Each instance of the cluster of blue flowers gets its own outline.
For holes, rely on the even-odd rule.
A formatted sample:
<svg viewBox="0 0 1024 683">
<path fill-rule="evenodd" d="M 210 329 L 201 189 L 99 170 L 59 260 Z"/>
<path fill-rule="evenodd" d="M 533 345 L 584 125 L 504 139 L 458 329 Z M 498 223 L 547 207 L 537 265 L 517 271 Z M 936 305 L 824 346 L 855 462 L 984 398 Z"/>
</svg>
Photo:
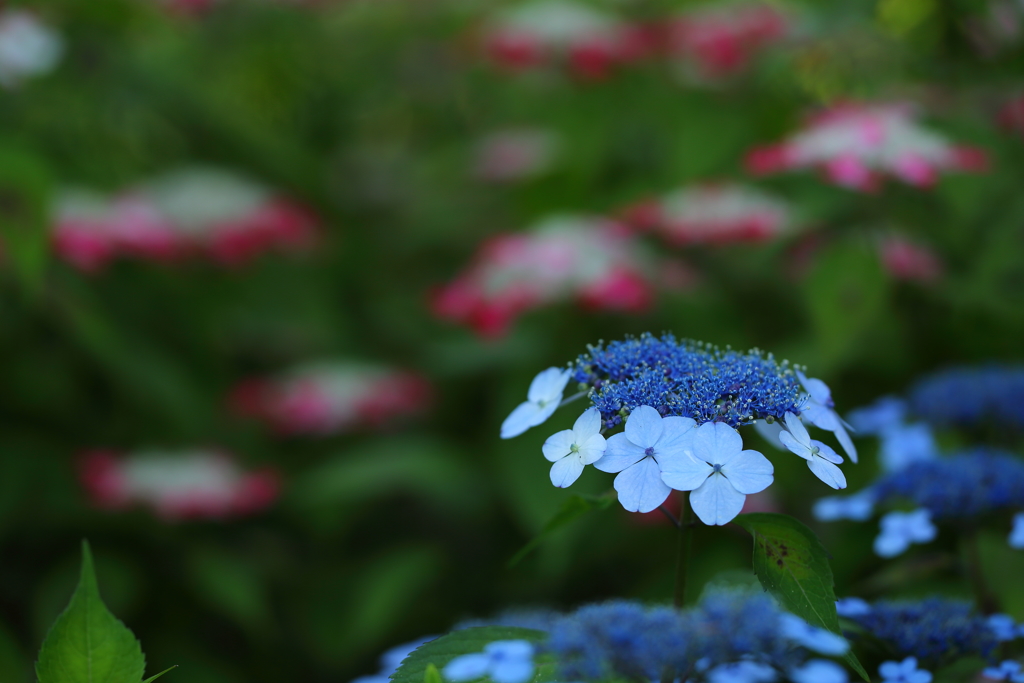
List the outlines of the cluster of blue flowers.
<svg viewBox="0 0 1024 683">
<path fill-rule="evenodd" d="M 950 519 L 964 520 L 1004 509 L 1024 509 L 1024 461 L 1010 454 L 990 449 L 978 448 L 952 456 L 914 462 L 901 469 L 884 475 L 870 487 L 876 504 L 906 500 L 918 507 L 927 509 L 935 520 Z"/>
<path fill-rule="evenodd" d="M 1024 428 L 1024 367 L 1017 365 L 990 365 L 979 367 L 955 367 L 929 375 L 919 380 L 909 391 L 910 411 L 936 425 L 958 425 L 969 426 L 987 422 Z"/>
<path fill-rule="evenodd" d="M 621 423 L 624 416 L 643 405 L 654 407 L 663 416 L 680 416 L 694 419 L 698 424 L 712 421 L 725 422 L 734 428 L 764 418 L 783 419 L 787 412 L 799 413 L 800 382 L 794 369 L 785 362 L 781 364 L 756 349 L 743 353 L 690 340 L 677 340 L 671 333 L 658 337 L 646 333 L 638 337 L 590 347 L 576 362 L 572 377 L 586 389 L 594 389 L 591 400 L 601 413 L 605 427 L 611 428 Z"/>
<path fill-rule="evenodd" d="M 1000 642 L 985 616 L 974 613 L 971 603 L 935 597 L 917 601 L 880 601 L 870 605 L 857 600 L 860 609 L 839 610 L 841 614 L 857 624 L 874 637 L 882 641 L 900 657 L 915 657 L 925 668 L 933 668 L 967 656 L 978 656 L 990 660 Z"/>
</svg>

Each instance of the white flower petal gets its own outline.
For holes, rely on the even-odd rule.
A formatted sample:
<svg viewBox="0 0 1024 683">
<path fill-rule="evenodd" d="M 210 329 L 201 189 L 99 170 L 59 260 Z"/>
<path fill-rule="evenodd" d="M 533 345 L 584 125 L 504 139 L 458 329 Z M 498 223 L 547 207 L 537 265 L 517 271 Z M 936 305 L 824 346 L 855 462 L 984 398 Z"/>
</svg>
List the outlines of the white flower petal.
<svg viewBox="0 0 1024 683">
<path fill-rule="evenodd" d="M 606 447 L 603 457 L 594 463 L 595 468 L 605 472 L 614 473 L 620 472 L 647 457 L 643 448 L 632 443 L 624 433 L 618 433 L 607 439 Z"/>
<path fill-rule="evenodd" d="M 663 435 L 664 429 L 661 415 L 653 408 L 649 406 L 638 406 L 629 416 L 626 423 L 624 432 L 628 439 L 634 444 L 644 449 L 655 446 Z"/>
<path fill-rule="evenodd" d="M 814 455 L 827 461 L 834 464 L 841 464 L 843 460 L 842 456 L 840 456 L 829 446 L 821 441 L 811 440 L 810 444 L 812 448 L 816 448 L 819 450 Z"/>
<path fill-rule="evenodd" d="M 855 446 L 844 426 L 841 419 L 836 415 L 836 427 L 832 431 L 848 456 L 853 463 L 858 463 L 858 454 Z"/>
<path fill-rule="evenodd" d="M 541 403 L 560 402 L 565 388 L 572 374 L 572 370 L 555 367 L 551 367 L 539 373 L 531 382 L 527 397 L 530 402 Z"/>
<path fill-rule="evenodd" d="M 814 402 L 810 402 L 801 408 L 801 416 L 813 425 L 822 429 L 833 432 L 842 426 L 836 413 L 832 410 L 823 405 Z"/>
<path fill-rule="evenodd" d="M 601 427 L 601 415 L 597 408 L 591 407 L 585 411 L 578 417 L 573 426 L 574 439 L 577 444 L 582 444 L 593 435 L 599 434 Z"/>
<path fill-rule="evenodd" d="M 618 493 L 618 499 L 625 509 L 632 512 L 649 512 L 655 509 L 665 501 L 671 490 L 662 480 L 659 465 L 653 458 L 647 457 L 641 461 L 625 469 L 616 476 L 613 486 Z"/>
<path fill-rule="evenodd" d="M 554 463 L 550 470 L 550 478 L 553 485 L 560 488 L 566 488 L 576 481 L 582 473 L 584 469 L 584 465 L 577 457 L 569 456 L 561 459 Z"/>
<path fill-rule="evenodd" d="M 829 388 L 822 380 L 815 378 L 807 378 L 801 370 L 796 372 L 804 388 L 815 402 L 827 405 L 831 398 L 831 393 Z"/>
<path fill-rule="evenodd" d="M 737 491 L 725 477 L 715 474 L 707 479 L 700 487 L 690 493 L 690 505 L 701 521 L 708 525 L 723 525 L 731 521 L 739 514 L 745 501 L 745 495 Z"/>
<path fill-rule="evenodd" d="M 601 434 L 595 434 L 582 444 L 578 444 L 579 448 L 578 456 L 582 464 L 592 464 L 601 459 L 605 453 L 606 449 L 606 440 Z"/>
<path fill-rule="evenodd" d="M 701 486 L 713 471 L 713 467 L 706 462 L 695 458 L 684 452 L 680 455 L 674 455 L 669 458 L 659 460 L 662 480 L 673 489 L 681 491 L 691 491 Z"/>
<path fill-rule="evenodd" d="M 806 447 L 809 446 L 811 439 L 805 427 L 798 416 L 788 411 L 785 416 L 786 427 L 792 437 L 798 443 Z"/>
<path fill-rule="evenodd" d="M 739 453 L 742 449 L 742 439 L 736 430 L 724 423 L 705 423 L 694 429 L 691 445 L 693 455 L 697 458 L 711 464 L 722 464 Z"/>
<path fill-rule="evenodd" d="M 542 446 L 542 452 L 545 458 L 551 462 L 555 462 L 571 453 L 571 448 L 574 444 L 574 435 L 572 430 L 563 430 L 554 434 L 547 439 Z"/>
<path fill-rule="evenodd" d="M 501 426 L 501 438 L 506 439 L 520 435 L 536 424 L 536 419 L 544 411 L 538 404 L 526 401 L 515 408 L 509 416 L 504 421 Z"/>
<path fill-rule="evenodd" d="M 846 479 L 841 469 L 834 464 L 816 457 L 808 460 L 807 464 L 810 470 L 822 481 L 834 489 L 844 489 L 847 485 Z"/>
<path fill-rule="evenodd" d="M 662 462 L 665 456 L 683 452 L 690 448 L 693 433 L 696 423 L 693 419 L 679 416 L 670 416 L 662 419 L 663 433 L 656 447 L 658 461 Z"/>
<path fill-rule="evenodd" d="M 802 444 L 788 431 L 783 431 L 779 433 L 779 440 L 788 450 L 806 460 L 811 460 L 813 457 L 810 450 L 806 445 Z"/>
<path fill-rule="evenodd" d="M 761 453 L 751 450 L 746 450 L 722 468 L 722 472 L 737 491 L 743 494 L 752 494 L 762 491 L 772 484 L 774 469 L 772 463 Z"/>
</svg>

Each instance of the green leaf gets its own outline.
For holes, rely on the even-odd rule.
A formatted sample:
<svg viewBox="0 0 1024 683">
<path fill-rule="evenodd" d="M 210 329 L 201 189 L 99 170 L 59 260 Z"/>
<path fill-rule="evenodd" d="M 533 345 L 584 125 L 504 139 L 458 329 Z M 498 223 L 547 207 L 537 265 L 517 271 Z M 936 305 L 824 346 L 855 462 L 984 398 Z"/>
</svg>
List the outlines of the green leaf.
<svg viewBox="0 0 1024 683">
<path fill-rule="evenodd" d="M 545 525 L 540 534 L 530 541 L 512 557 L 507 566 L 511 568 L 520 562 L 553 532 L 563 527 L 592 510 L 605 510 L 617 501 L 613 494 L 604 494 L 599 496 L 583 495 L 574 495 L 565 500 L 560 508 Z"/>
<path fill-rule="evenodd" d="M 792 516 L 774 513 L 751 513 L 738 516 L 734 521 L 754 536 L 753 568 L 763 587 L 779 600 L 786 609 L 813 625 L 842 635 L 835 606 L 834 582 L 827 551 L 812 531 Z M 845 657 L 848 664 L 867 681 L 869 677 L 851 650 Z"/>
<path fill-rule="evenodd" d="M 425 683 L 427 667 L 431 665 L 441 669 L 457 656 L 481 652 L 487 644 L 500 640 L 525 640 L 536 642 L 546 638 L 545 632 L 530 629 L 494 626 L 486 626 L 463 629 L 447 634 L 424 644 L 411 653 L 391 677 L 392 683 Z"/>
<path fill-rule="evenodd" d="M 66 609 L 55 621 L 40 650 L 36 671 L 39 683 L 139 683 L 144 675 L 145 659 L 139 643 L 130 630 L 107 609 L 100 597 L 90 549 L 87 541 L 82 542 L 83 561 L 79 583 Z M 152 680 L 167 671 L 148 679 Z"/>
<path fill-rule="evenodd" d="M 50 173 L 40 157 L 32 151 L 0 142 L 0 235 L 12 269 L 26 287 L 31 290 L 39 289 L 49 253 L 49 209 L 51 185 Z"/>
</svg>

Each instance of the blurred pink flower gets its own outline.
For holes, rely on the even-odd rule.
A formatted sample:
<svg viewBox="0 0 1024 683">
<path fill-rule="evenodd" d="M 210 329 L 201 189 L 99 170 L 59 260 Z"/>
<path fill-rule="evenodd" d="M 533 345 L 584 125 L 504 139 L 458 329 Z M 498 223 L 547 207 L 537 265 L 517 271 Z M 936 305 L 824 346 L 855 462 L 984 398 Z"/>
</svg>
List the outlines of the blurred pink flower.
<svg viewBox="0 0 1024 683">
<path fill-rule="evenodd" d="M 531 232 L 500 235 L 485 243 L 468 269 L 452 282 L 436 291 L 431 304 L 435 314 L 442 318 L 468 324 L 484 337 L 495 337 L 504 334 L 513 320 L 527 310 L 574 298 L 586 307 L 611 310 L 640 311 L 650 305 L 653 295 L 650 268 L 621 224 L 602 218 L 574 216 L 556 216 L 543 221 Z"/>
<path fill-rule="evenodd" d="M 208 450 L 191 450 L 182 452 L 142 451 L 122 456 L 108 451 L 93 451 L 82 455 L 79 469 L 81 482 L 94 504 L 105 509 L 122 509 L 138 504 L 150 506 L 158 516 L 168 521 L 203 518 L 222 519 L 256 513 L 270 506 L 278 497 L 280 486 L 278 473 L 268 467 L 252 472 L 244 472 L 231 457 L 221 452 Z"/>
<path fill-rule="evenodd" d="M 713 80 L 732 75 L 746 68 L 757 54 L 767 47 L 784 39 L 791 31 L 791 20 L 776 7 L 762 2 L 737 2 L 701 6 L 690 9 L 670 20 L 667 25 L 667 44 L 669 54 L 675 57 L 700 80 Z"/>
<path fill-rule="evenodd" d="M 926 245 L 913 242 L 901 235 L 888 235 L 881 238 L 878 242 L 879 255 L 883 266 L 889 274 L 898 279 L 928 284 L 934 283 L 942 277 L 943 265 L 935 251 Z"/>
<path fill-rule="evenodd" d="M 549 64 L 566 64 L 575 75 L 590 79 L 603 79 L 614 65 L 635 61 L 647 53 L 650 41 L 645 31 L 627 24 L 593 7 L 570 0 L 530 0 L 499 13 L 486 24 L 483 40 L 486 50 L 498 64 L 513 70 L 522 70 Z"/>
<path fill-rule="evenodd" d="M 987 169 L 986 153 L 975 148 L 953 146 L 943 137 L 917 125 L 912 107 L 899 104 L 860 104 L 849 103 L 836 106 L 809 118 L 805 128 L 781 144 L 757 149 L 749 153 L 746 162 L 749 172 L 762 175 L 797 169 L 819 168 L 831 183 L 859 191 L 874 191 L 888 175 L 915 187 L 931 187 L 936 181 L 940 171 L 979 171 Z"/>
<path fill-rule="evenodd" d="M 95 271 L 117 256 L 168 262 L 198 253 L 225 265 L 242 264 L 268 249 L 303 249 L 313 243 L 316 222 L 308 212 L 253 183 L 223 172 L 203 169 L 190 169 L 167 175 L 109 198 L 93 193 L 71 190 L 60 195 L 56 203 L 53 242 L 58 254 L 81 270 Z"/>
<path fill-rule="evenodd" d="M 556 132 L 544 129 L 521 128 L 497 131 L 485 137 L 478 143 L 474 173 L 479 179 L 491 182 L 512 182 L 531 178 L 542 174 L 550 168 L 558 150 L 559 138 Z"/>
<path fill-rule="evenodd" d="M 237 413 L 264 420 L 280 433 L 295 434 L 328 435 L 365 427 L 378 427 L 401 416 L 424 411 L 431 400 L 431 387 L 424 378 L 414 373 L 363 364 L 332 362 L 305 365 L 277 377 L 249 380 L 242 383 L 232 392 L 230 403 Z"/>
<path fill-rule="evenodd" d="M 678 245 L 705 243 L 712 244 L 758 241 L 773 239 L 788 230 L 793 222 L 792 211 L 788 204 L 754 188 L 733 183 L 690 185 L 656 199 L 633 206 L 624 212 L 624 219 L 636 228 L 653 230 L 669 242 Z"/>
</svg>

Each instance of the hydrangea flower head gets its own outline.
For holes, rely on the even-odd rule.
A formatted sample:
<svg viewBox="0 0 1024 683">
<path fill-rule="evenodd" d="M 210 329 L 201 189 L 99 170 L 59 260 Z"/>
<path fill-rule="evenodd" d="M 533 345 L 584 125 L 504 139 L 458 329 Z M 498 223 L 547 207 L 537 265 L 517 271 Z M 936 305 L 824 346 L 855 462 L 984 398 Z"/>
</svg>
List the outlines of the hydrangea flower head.
<svg viewBox="0 0 1024 683">
<path fill-rule="evenodd" d="M 683 417 L 663 417 L 654 409 L 649 406 L 639 406 L 630 416 L 626 423 L 625 431 L 609 438 L 604 456 L 594 463 L 595 468 L 605 472 L 618 473 L 613 483 L 620 502 L 626 510 L 634 512 L 650 512 L 663 503 L 670 493 L 670 487 L 662 480 L 662 472 L 665 462 L 686 457 L 686 450 L 690 444 L 694 421 Z"/>
<path fill-rule="evenodd" d="M 1017 365 L 989 365 L 952 367 L 921 378 L 909 391 L 909 405 L 914 414 L 937 426 L 972 426 L 990 422 L 1002 428 L 1010 427 L 1020 430 L 1024 425 L 1024 367 Z"/>
<path fill-rule="evenodd" d="M 528 390 L 527 400 L 515 408 L 501 425 L 501 438 L 507 439 L 520 435 L 531 427 L 541 424 L 547 420 L 560 405 L 565 388 L 572 374 L 570 370 L 552 367 L 541 372 L 532 380 Z"/>
<path fill-rule="evenodd" d="M 433 311 L 440 318 L 468 324 L 483 337 L 498 337 L 505 333 L 514 319 L 526 311 L 573 298 L 586 308 L 633 312 L 646 309 L 653 297 L 653 286 L 646 258 L 619 223 L 599 218 L 563 215 L 546 218 L 530 232 L 499 235 L 483 245 L 471 266 L 453 281 L 435 292 L 432 302 Z"/>
<path fill-rule="evenodd" d="M 426 380 L 415 373 L 382 366 L 349 362 L 332 361 L 305 364 L 274 377 L 247 380 L 238 385 L 229 400 L 236 413 L 261 419 L 282 434 L 331 435 L 363 427 L 377 427 L 403 416 L 422 411 L 429 403 L 432 388 Z"/>
<path fill-rule="evenodd" d="M 822 481 L 834 489 L 841 489 L 847 486 L 845 474 L 836 466 L 844 460 L 824 443 L 816 440 L 812 440 L 799 418 L 794 413 L 786 413 L 785 420 L 787 431 L 780 432 L 779 439 L 790 451 L 807 461 L 808 468 Z"/>
<path fill-rule="evenodd" d="M 774 238 L 788 230 L 793 224 L 792 210 L 788 204 L 772 196 L 750 187 L 730 183 L 698 185 L 684 188 L 668 194 L 652 202 L 646 202 L 626 210 L 626 220 L 638 228 L 654 230 L 671 244 L 682 245 L 764 241 Z"/>
<path fill-rule="evenodd" d="M 879 668 L 879 672 L 883 679 L 882 683 L 931 683 L 932 679 L 932 674 L 926 670 L 918 669 L 918 663 L 915 657 L 908 657 L 901 662 L 889 661 L 882 663 Z"/>
<path fill-rule="evenodd" d="M 982 671 L 982 675 L 986 680 L 1001 681 L 1013 683 L 1024 683 L 1024 673 L 1019 662 L 1011 660 L 1005 660 L 997 667 L 987 667 Z"/>
<path fill-rule="evenodd" d="M 600 434 L 601 424 L 600 413 L 594 408 L 589 408 L 577 419 L 572 429 L 559 432 L 548 438 L 542 446 L 542 451 L 546 459 L 553 463 L 550 473 L 551 482 L 557 487 L 564 488 L 575 482 L 583 471 L 585 465 L 593 464 L 605 455 L 606 439 Z"/>
<path fill-rule="evenodd" d="M 845 617 L 855 622 L 901 657 L 912 657 L 930 668 L 939 667 L 966 656 L 990 657 L 999 643 L 989 626 L 986 617 L 975 613 L 970 603 L 942 598 L 928 598 L 916 601 L 881 601 L 873 603 L 867 613 L 849 614 Z"/>
<path fill-rule="evenodd" d="M 766 356 L 756 349 L 745 353 L 715 347 L 691 340 L 678 340 L 669 333 L 658 338 L 646 333 L 639 337 L 593 346 L 577 360 L 574 371 L 574 380 L 593 388 L 590 401 L 601 411 L 606 427 L 610 428 L 621 423 L 625 415 L 642 405 L 653 407 L 662 415 L 688 417 L 699 423 L 719 421 L 735 427 L 770 417 L 781 421 L 786 412 L 798 412 L 800 385 L 793 369 L 786 363 L 778 364 L 771 355 Z"/>
<path fill-rule="evenodd" d="M 486 677 L 497 683 L 525 683 L 533 677 L 534 669 L 534 646 L 527 640 L 504 640 L 490 643 L 485 646 L 483 653 L 462 655 L 451 660 L 442 671 L 443 677 L 455 683 L 460 683 Z"/>
<path fill-rule="evenodd" d="M 882 517 L 880 523 L 881 531 L 874 541 L 873 547 L 875 552 L 880 556 L 888 558 L 904 553 L 912 543 L 929 543 L 937 537 L 937 529 L 931 520 L 931 511 L 922 508 L 908 513 L 896 511 L 891 512 Z"/>
<path fill-rule="evenodd" d="M 255 513 L 269 506 L 278 497 L 279 481 L 276 471 L 264 469 L 249 473 L 243 471 L 227 454 L 198 450 L 179 453 L 142 451 L 123 457 L 107 452 L 94 452 L 83 455 L 80 472 L 82 483 L 95 504 L 108 509 L 121 509 L 138 503 L 151 506 L 158 516 L 169 521 L 193 518 L 221 519 Z"/>
<path fill-rule="evenodd" d="M 848 415 L 848 421 L 857 432 L 864 435 L 880 435 L 891 428 L 902 426 L 908 409 L 905 400 L 895 396 L 883 396 L 870 405 L 851 411 Z"/>
<path fill-rule="evenodd" d="M 904 105 L 851 103 L 836 106 L 810 118 L 805 128 L 780 145 L 755 150 L 747 159 L 748 170 L 759 174 L 806 168 L 820 168 L 831 183 L 859 191 L 873 191 L 885 175 L 918 187 L 931 187 L 942 170 L 978 170 L 985 167 L 984 155 L 979 151 L 952 145 L 946 139 L 919 126 L 910 107 Z"/>
<path fill-rule="evenodd" d="M 8 88 L 15 87 L 25 79 L 44 74 L 55 68 L 63 51 L 63 41 L 57 33 L 42 23 L 33 13 L 15 8 L 0 8 L 0 85 Z"/>
<path fill-rule="evenodd" d="M 772 484 L 774 470 L 772 464 L 759 451 L 743 450 L 742 439 L 737 431 L 725 423 L 709 422 L 694 429 L 687 448 L 668 455 L 662 459 L 661 479 L 673 489 L 691 491 L 689 498 L 691 506 L 701 521 L 708 525 L 723 525 L 731 521 L 741 512 L 747 494 L 758 493 Z"/>
</svg>

